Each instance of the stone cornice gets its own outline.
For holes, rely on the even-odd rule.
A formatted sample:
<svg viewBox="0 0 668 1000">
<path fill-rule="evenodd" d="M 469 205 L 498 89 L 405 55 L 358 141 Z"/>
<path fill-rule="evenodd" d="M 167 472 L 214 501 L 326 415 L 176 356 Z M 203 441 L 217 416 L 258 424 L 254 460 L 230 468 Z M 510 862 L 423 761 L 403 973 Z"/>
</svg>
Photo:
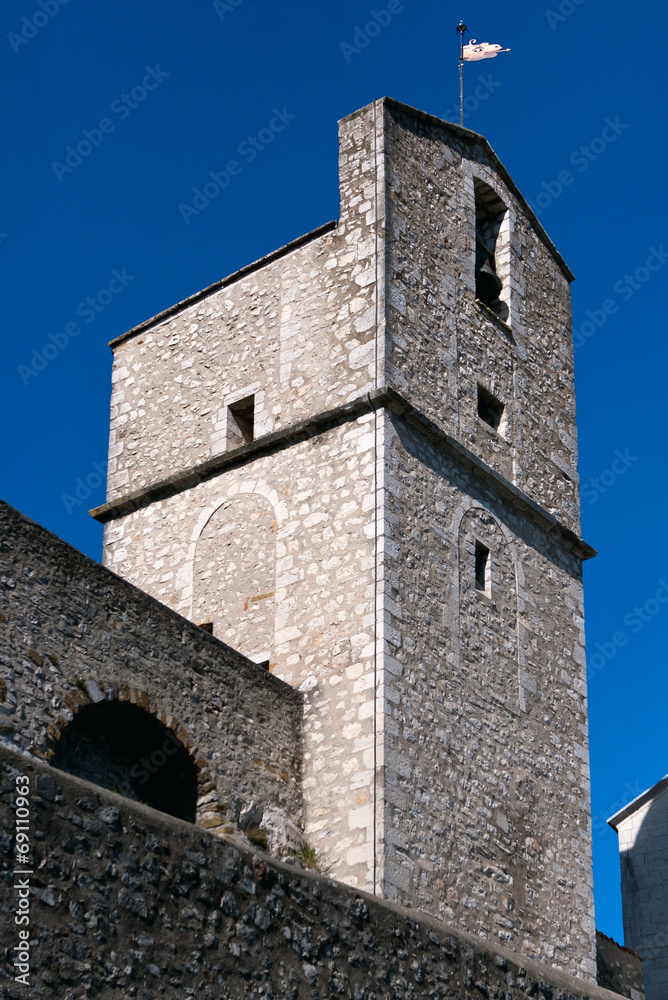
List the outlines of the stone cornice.
<svg viewBox="0 0 668 1000">
<path fill-rule="evenodd" d="M 375 410 L 386 408 L 415 428 L 433 443 L 449 452 L 476 474 L 489 481 L 500 495 L 525 512 L 548 533 L 584 560 L 594 557 L 598 553 L 574 532 L 536 502 L 418 410 L 409 400 L 393 389 L 385 387 L 360 396 L 349 402 L 263 436 L 238 448 L 192 466 L 174 475 L 117 498 L 90 511 L 91 516 L 102 523 L 119 519 L 139 509 L 182 492 L 214 477 L 227 470 L 245 465 L 256 458 L 275 453 L 300 442 L 317 436 Z"/>
</svg>

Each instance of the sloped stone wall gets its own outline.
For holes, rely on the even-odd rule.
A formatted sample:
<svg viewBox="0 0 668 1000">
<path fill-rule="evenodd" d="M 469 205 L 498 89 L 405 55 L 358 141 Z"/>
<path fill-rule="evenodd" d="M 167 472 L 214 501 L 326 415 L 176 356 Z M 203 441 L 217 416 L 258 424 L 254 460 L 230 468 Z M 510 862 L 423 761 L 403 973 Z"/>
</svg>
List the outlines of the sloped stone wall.
<svg viewBox="0 0 668 1000">
<path fill-rule="evenodd" d="M 199 778 L 198 823 L 230 833 L 230 798 L 242 803 L 257 800 L 283 807 L 296 822 L 302 819 L 301 760 L 302 697 L 299 692 L 44 530 L 6 504 L 0 502 L 0 739 L 44 759 L 51 759 L 65 729 L 79 711 L 100 702 L 132 703 L 157 719 L 185 746 L 197 766 Z"/>
<path fill-rule="evenodd" d="M 25 996 L 71 1000 L 100 997 L 104 1000 L 182 1000 L 191 996 L 211 1000 L 269 997 L 311 1000 L 338 997 L 354 1000 L 404 1000 L 426 996 L 434 1000 L 477 1000 L 481 997 L 525 1000 L 613 1000 L 616 995 L 491 946 L 422 915 L 383 903 L 320 875 L 275 862 L 260 852 L 254 855 L 229 842 L 55 770 L 36 760 L 0 747 L 0 938 L 1 942 L 0 989 L 4 1000 L 24 1000 Z M 29 778 L 31 875 L 16 876 L 13 804 L 17 774 Z M 22 925 L 14 924 L 19 879 L 29 882 L 28 986 L 16 982 L 12 956 Z"/>
<path fill-rule="evenodd" d="M 597 980 L 600 985 L 631 1000 L 645 1000 L 645 994 L 643 982 L 643 963 L 640 956 L 627 948 L 620 945 L 613 939 L 597 931 L 596 935 L 597 957 Z"/>
</svg>

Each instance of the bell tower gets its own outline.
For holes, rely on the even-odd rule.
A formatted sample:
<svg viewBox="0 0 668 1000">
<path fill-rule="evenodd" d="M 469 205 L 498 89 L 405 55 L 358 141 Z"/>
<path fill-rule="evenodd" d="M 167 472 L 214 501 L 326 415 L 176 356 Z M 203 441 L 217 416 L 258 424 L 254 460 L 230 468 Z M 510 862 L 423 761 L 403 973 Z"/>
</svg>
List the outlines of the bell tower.
<svg viewBox="0 0 668 1000">
<path fill-rule="evenodd" d="M 580 537 L 569 269 L 484 137 L 384 98 L 340 122 L 341 217 L 181 302 L 114 341 L 108 502 L 92 514 L 105 523 L 105 564 L 189 619 L 212 624 L 214 634 L 303 692 L 303 780 L 307 840 L 326 856 L 333 877 L 407 905 L 580 976 L 595 976 L 582 563 L 595 553 Z"/>
</svg>

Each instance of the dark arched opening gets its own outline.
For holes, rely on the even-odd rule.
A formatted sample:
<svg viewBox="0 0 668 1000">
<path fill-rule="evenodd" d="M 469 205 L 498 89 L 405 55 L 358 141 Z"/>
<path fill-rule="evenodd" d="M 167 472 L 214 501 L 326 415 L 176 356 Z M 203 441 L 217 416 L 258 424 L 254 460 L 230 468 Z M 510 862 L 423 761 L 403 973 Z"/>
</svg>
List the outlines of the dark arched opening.
<svg viewBox="0 0 668 1000">
<path fill-rule="evenodd" d="M 197 799 L 197 769 L 189 753 L 171 730 L 142 708 L 126 702 L 101 702 L 83 707 L 63 732 L 51 761 L 55 767 L 174 816 L 191 822 L 195 822 Z"/>
<path fill-rule="evenodd" d="M 500 316 L 503 309 L 503 304 L 499 297 L 503 287 L 503 283 L 496 260 L 497 240 L 503 219 L 507 208 L 493 190 L 485 183 L 475 177 L 474 182 L 476 218 L 475 276 L 476 284 L 476 297 Z"/>
</svg>

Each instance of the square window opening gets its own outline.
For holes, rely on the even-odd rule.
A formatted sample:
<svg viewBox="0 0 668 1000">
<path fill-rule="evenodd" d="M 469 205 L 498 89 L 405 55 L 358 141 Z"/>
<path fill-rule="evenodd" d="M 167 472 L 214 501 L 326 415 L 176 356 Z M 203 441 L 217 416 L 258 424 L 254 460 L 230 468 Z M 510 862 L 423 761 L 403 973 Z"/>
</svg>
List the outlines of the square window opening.
<svg viewBox="0 0 668 1000">
<path fill-rule="evenodd" d="M 227 450 L 231 450 L 254 440 L 254 394 L 227 406 Z"/>
<path fill-rule="evenodd" d="M 490 552 L 489 548 L 476 539 L 475 550 L 475 587 L 477 591 L 485 593 L 489 596 L 491 591 L 490 560 L 489 558 Z"/>
<path fill-rule="evenodd" d="M 478 384 L 477 391 L 477 408 L 478 416 L 486 423 L 499 433 L 505 436 L 505 404 L 498 399 L 491 393 L 482 386 Z"/>
</svg>

